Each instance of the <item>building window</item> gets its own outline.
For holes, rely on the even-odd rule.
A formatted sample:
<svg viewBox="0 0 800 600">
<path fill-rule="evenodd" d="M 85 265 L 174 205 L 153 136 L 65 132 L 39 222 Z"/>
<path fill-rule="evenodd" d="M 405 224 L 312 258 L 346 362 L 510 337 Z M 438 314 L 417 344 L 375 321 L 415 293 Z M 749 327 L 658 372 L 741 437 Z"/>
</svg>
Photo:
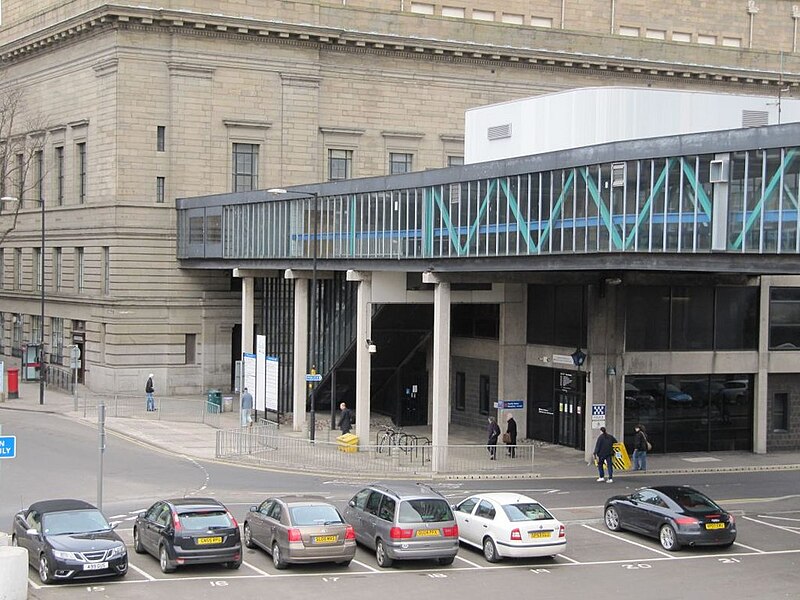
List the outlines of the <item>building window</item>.
<svg viewBox="0 0 800 600">
<path fill-rule="evenodd" d="M 15 356 L 21 356 L 23 329 L 23 316 L 20 312 L 12 316 L 13 323 L 12 332 L 12 354 Z"/>
<path fill-rule="evenodd" d="M 157 152 L 165 152 L 165 138 L 166 126 L 157 126 Z"/>
<path fill-rule="evenodd" d="M 191 365 L 196 364 L 196 334 L 185 334 L 185 365 Z"/>
<path fill-rule="evenodd" d="M 775 287 L 770 289 L 769 330 L 769 350 L 800 350 L 800 288 L 781 288 Z"/>
<path fill-rule="evenodd" d="M 55 147 L 55 163 L 56 199 L 57 205 L 63 205 L 64 197 L 64 150 L 63 146 Z"/>
<path fill-rule="evenodd" d="M 784 432 L 789 430 L 789 394 L 784 392 L 779 393 L 775 393 L 774 397 L 772 417 L 773 430 Z"/>
<path fill-rule="evenodd" d="M 79 293 L 84 291 L 84 248 L 76 248 L 75 253 L 75 283 L 76 291 Z"/>
<path fill-rule="evenodd" d="M 685 32 L 678 32 L 676 31 L 672 33 L 672 41 L 679 42 L 690 43 L 692 40 L 692 34 Z"/>
<path fill-rule="evenodd" d="M 6 355 L 5 346 L 5 329 L 6 317 L 5 319 L 6 314 L 1 312 L 0 313 L 0 355 Z"/>
<path fill-rule="evenodd" d="M 466 402 L 466 376 L 465 372 L 456 372 L 455 383 L 455 407 L 457 410 L 464 411 Z"/>
<path fill-rule="evenodd" d="M 352 174 L 352 150 L 329 149 L 328 153 L 329 173 L 329 180 L 331 181 L 351 179 Z"/>
<path fill-rule="evenodd" d="M 465 9 L 461 7 L 443 6 L 442 9 L 442 17 L 461 18 L 465 18 Z"/>
<path fill-rule="evenodd" d="M 14 270 L 13 285 L 13 289 L 17 290 L 21 290 L 22 274 L 22 249 L 17 247 L 14 251 Z"/>
<path fill-rule="evenodd" d="M 25 162 L 23 153 L 16 154 L 16 177 L 17 197 L 21 203 L 24 197 L 25 175 Z"/>
<path fill-rule="evenodd" d="M 63 319 L 61 318 L 51 317 L 51 336 L 50 363 L 63 364 L 64 352 L 64 328 Z"/>
<path fill-rule="evenodd" d="M 31 342 L 38 342 L 43 339 L 42 334 L 42 321 L 40 315 L 31 315 Z"/>
<path fill-rule="evenodd" d="M 495 15 L 494 11 L 490 11 L 484 10 L 473 9 L 472 13 L 472 17 L 474 20 L 489 21 L 495 21 Z"/>
<path fill-rule="evenodd" d="M 566 346 L 571 348 L 586 347 L 588 318 L 587 309 L 587 293 L 585 287 L 577 285 L 554 286 L 550 285 L 528 285 L 527 339 L 528 343 L 537 344 Z"/>
<path fill-rule="evenodd" d="M 85 203 L 87 191 L 87 169 L 86 146 L 86 142 L 76 143 L 77 157 L 77 168 L 78 190 L 78 200 L 80 204 Z"/>
<path fill-rule="evenodd" d="M 248 191 L 257 189 L 258 183 L 258 158 L 259 146 L 256 144 L 251 144 L 233 143 L 233 156 L 232 191 L 237 192 Z"/>
<path fill-rule="evenodd" d="M 107 296 L 110 292 L 110 247 L 102 247 L 102 280 L 103 294 Z"/>
<path fill-rule="evenodd" d="M 639 37 L 640 31 L 638 27 L 620 26 L 619 31 L 619 35 L 629 37 Z"/>
<path fill-rule="evenodd" d="M 41 248 L 33 248 L 32 273 L 32 280 L 34 283 L 33 290 L 41 290 L 42 280 L 42 265 L 41 258 L 42 260 Z"/>
<path fill-rule="evenodd" d="M 447 155 L 447 167 L 461 166 L 465 165 L 464 164 L 464 157 L 459 155 Z"/>
<path fill-rule="evenodd" d="M 699 34 L 697 38 L 697 44 L 712 45 L 716 44 L 716 36 Z"/>
<path fill-rule="evenodd" d="M 37 150 L 34 155 L 35 173 L 36 180 L 35 181 L 35 197 L 39 203 L 44 203 L 44 198 L 43 182 L 44 180 L 44 166 L 43 153 L 41 150 Z"/>
<path fill-rule="evenodd" d="M 412 172 L 412 167 L 413 155 L 409 153 L 390 153 L 390 174 L 400 174 Z"/>
<path fill-rule="evenodd" d="M 726 47 L 734 47 L 738 48 L 741 47 L 741 38 L 735 38 L 723 37 L 722 41 L 722 45 Z"/>
<path fill-rule="evenodd" d="M 508 13 L 502 13 L 502 22 L 512 24 L 520 25 L 524 25 L 524 15 L 520 14 Z"/>
<path fill-rule="evenodd" d="M 487 339 L 499 339 L 499 304 L 484 305 L 480 304 L 453 304 L 451 310 L 452 336 Z"/>
<path fill-rule="evenodd" d="M 645 36 L 647 39 L 664 40 L 666 39 L 666 31 L 660 30 L 646 29 Z"/>
<path fill-rule="evenodd" d="M 434 5 L 432 4 L 416 2 L 411 2 L 410 11 L 413 13 L 429 15 L 434 15 Z"/>
<path fill-rule="evenodd" d="M 156 203 L 165 203 L 165 177 L 156 177 Z"/>
<path fill-rule="evenodd" d="M 4 288 L 4 284 L 5 256 L 4 249 L 0 248 L 0 289 Z"/>
<path fill-rule="evenodd" d="M 553 28 L 553 20 L 552 18 L 532 16 L 531 19 L 531 26 L 535 27 L 548 28 Z"/>
<path fill-rule="evenodd" d="M 62 265 L 62 248 L 53 248 L 53 277 L 52 286 L 55 291 L 61 291 L 63 286 L 62 285 L 63 272 Z"/>
<path fill-rule="evenodd" d="M 490 404 L 490 379 L 488 375 L 480 375 L 479 380 L 479 408 L 480 414 L 486 415 L 489 414 Z"/>
</svg>

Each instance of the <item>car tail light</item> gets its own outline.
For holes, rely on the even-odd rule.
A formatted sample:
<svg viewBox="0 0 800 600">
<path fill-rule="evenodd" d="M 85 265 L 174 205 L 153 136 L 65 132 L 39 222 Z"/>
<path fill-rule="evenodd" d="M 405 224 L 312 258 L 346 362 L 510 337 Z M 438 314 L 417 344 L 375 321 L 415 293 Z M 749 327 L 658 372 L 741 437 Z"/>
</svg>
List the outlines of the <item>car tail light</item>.
<svg viewBox="0 0 800 600">
<path fill-rule="evenodd" d="M 455 525 L 451 527 L 444 527 L 442 530 L 444 538 L 445 537 L 458 537 L 459 531 L 458 532 L 458 527 L 459 526 Z"/>
<path fill-rule="evenodd" d="M 356 538 L 355 534 L 354 529 L 351 525 L 347 525 L 346 530 L 345 536 L 345 540 L 355 540 Z"/>
<path fill-rule="evenodd" d="M 698 525 L 699 523 L 698 519 L 691 517 L 679 517 L 675 519 L 676 524 L 681 525 Z"/>
<path fill-rule="evenodd" d="M 290 528 L 287 533 L 288 533 L 288 542 L 298 542 L 302 541 L 302 538 L 300 530 L 295 528 Z"/>
<path fill-rule="evenodd" d="M 519 528 L 516 528 L 512 530 L 510 535 L 510 539 L 513 540 L 521 541 L 522 537 L 521 538 L 521 533 Z"/>
<path fill-rule="evenodd" d="M 229 511 L 226 514 L 232 523 L 232 527 L 234 528 L 238 528 L 238 523 L 236 520 Z"/>
<path fill-rule="evenodd" d="M 565 527 L 562 523 L 559 528 L 559 533 L 558 537 L 560 538 L 564 538 L 565 536 Z"/>
<path fill-rule="evenodd" d="M 173 525 L 175 533 L 179 533 L 182 529 L 181 522 L 180 524 L 180 519 L 177 513 L 172 513 L 173 521 Z"/>
<path fill-rule="evenodd" d="M 397 527 L 392 527 L 390 531 L 390 539 L 407 539 L 413 537 L 413 529 L 404 529 Z"/>
</svg>

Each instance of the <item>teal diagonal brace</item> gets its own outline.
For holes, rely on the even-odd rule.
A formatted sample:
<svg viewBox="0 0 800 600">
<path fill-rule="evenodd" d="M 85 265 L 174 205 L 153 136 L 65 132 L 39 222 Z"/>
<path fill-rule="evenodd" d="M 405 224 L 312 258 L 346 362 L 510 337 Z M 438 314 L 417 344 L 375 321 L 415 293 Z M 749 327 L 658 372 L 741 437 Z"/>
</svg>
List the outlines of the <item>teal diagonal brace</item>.
<svg viewBox="0 0 800 600">
<path fill-rule="evenodd" d="M 430 191 L 438 206 L 449 235 L 450 241 L 459 257 L 463 254 L 460 244 L 460 239 L 458 233 L 452 223 L 451 217 L 448 209 L 443 201 L 441 193 L 437 193 L 435 188 L 431 187 Z"/>
<path fill-rule="evenodd" d="M 704 190 L 700 184 L 691 165 L 685 159 L 683 162 L 683 171 L 691 183 L 692 187 L 695 192 L 696 200 L 699 200 L 701 206 L 706 216 L 710 219 L 712 216 L 712 204 Z"/>
<path fill-rule="evenodd" d="M 614 247 L 621 250 L 623 247 L 623 242 L 618 232 L 612 223 L 610 211 L 601 198 L 600 192 L 589 172 L 589 166 L 583 168 L 580 172 L 587 185 L 587 187 L 600 213 L 602 219 L 611 236 Z"/>
<path fill-rule="evenodd" d="M 780 184 L 784 170 L 788 168 L 793 161 L 796 153 L 796 149 L 792 148 L 786 154 L 782 163 L 776 170 L 764 191 L 763 195 L 751 211 L 743 228 L 733 245 L 731 249 L 737 249 L 741 248 L 746 234 L 751 228 L 760 214 L 762 207 L 768 200 L 775 190 Z"/>
<path fill-rule="evenodd" d="M 528 222 L 523 219 L 517 201 L 506 180 L 501 180 L 500 182 L 501 188 L 506 196 L 510 208 L 516 219 L 518 226 L 527 245 L 528 253 L 536 253 L 536 246 L 530 235 L 530 228 Z"/>
<path fill-rule="evenodd" d="M 349 223 L 349 248 L 351 257 L 356 255 L 356 227 L 357 223 L 356 214 L 357 207 L 356 196 L 352 195 L 350 198 Z"/>
<path fill-rule="evenodd" d="M 423 257 L 431 257 L 433 254 L 433 248 L 434 228 L 433 224 L 434 204 L 431 194 L 430 188 L 425 188 L 423 195 Z"/>
<path fill-rule="evenodd" d="M 546 240 L 552 230 L 554 222 L 558 219 L 561 212 L 565 197 L 569 192 L 572 186 L 575 172 L 573 168 L 565 182 L 562 190 L 543 231 L 539 241 L 539 249 L 543 248 Z"/>
<path fill-rule="evenodd" d="M 462 248 L 462 254 L 466 253 L 477 230 L 482 219 L 485 214 L 492 194 L 497 184 L 497 180 L 491 180 L 488 184 L 486 193 L 473 223 L 470 228 L 467 238 Z"/>
<path fill-rule="evenodd" d="M 631 229 L 625 242 L 625 249 L 630 247 L 640 226 L 647 217 L 652 209 L 652 204 L 654 199 L 660 192 L 666 180 L 667 173 L 674 159 L 668 158 L 665 165 L 660 174 L 648 198 L 642 207 L 642 209 L 637 218 L 635 226 Z"/>
</svg>

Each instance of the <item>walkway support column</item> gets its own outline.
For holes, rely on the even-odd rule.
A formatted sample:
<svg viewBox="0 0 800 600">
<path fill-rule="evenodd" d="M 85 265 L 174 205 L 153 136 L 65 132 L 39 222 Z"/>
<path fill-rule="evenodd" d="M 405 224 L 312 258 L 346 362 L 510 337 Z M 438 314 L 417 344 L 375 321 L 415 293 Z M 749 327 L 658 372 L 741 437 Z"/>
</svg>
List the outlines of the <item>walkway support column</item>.
<svg viewBox="0 0 800 600">
<path fill-rule="evenodd" d="M 762 276 L 760 290 L 760 309 L 759 326 L 758 369 L 755 375 L 754 387 L 753 436 L 753 452 L 759 454 L 767 454 L 768 385 L 769 379 L 768 373 L 769 345 L 769 305 L 770 287 L 773 282 L 773 278 L 769 276 Z"/>
<path fill-rule="evenodd" d="M 526 324 L 527 320 L 524 284 L 504 283 L 504 299 L 500 307 L 499 351 L 498 362 L 498 400 L 524 400 L 525 411 L 503 410 L 498 414 L 498 422 L 502 430 L 505 430 L 506 414 L 512 413 L 518 426 L 518 438 L 527 438 L 527 421 L 526 416 L 528 407 L 527 398 Z"/>
<path fill-rule="evenodd" d="M 252 276 L 241 276 L 242 282 L 242 305 L 241 320 L 242 324 L 241 331 L 241 349 L 243 353 L 252 353 L 254 350 L 253 329 L 254 331 L 254 300 L 255 278 Z M 234 271 L 234 277 L 238 276 L 238 269 Z"/>
<path fill-rule="evenodd" d="M 450 283 L 442 281 L 435 275 L 431 273 L 423 273 L 423 283 L 434 284 L 433 330 L 432 393 L 433 398 L 432 407 L 432 442 L 434 449 L 432 457 L 432 469 L 434 473 L 445 470 L 447 463 L 446 447 L 449 439 L 450 395 L 450 320 L 451 290 Z"/>
<path fill-rule="evenodd" d="M 347 280 L 358 282 L 356 316 L 356 405 L 355 409 L 356 425 L 356 434 L 359 439 L 359 445 L 371 444 L 370 433 L 370 421 L 371 405 L 370 390 L 371 386 L 370 355 L 367 341 L 371 336 L 371 300 L 372 295 L 371 272 L 347 271 Z"/>
<path fill-rule="evenodd" d="M 302 277 L 288 269 L 285 274 L 286 279 L 294 279 L 294 310 L 293 355 L 293 411 L 292 429 L 296 432 L 302 431 L 305 420 L 306 383 L 305 378 L 308 365 L 308 329 L 309 281 L 307 277 Z"/>
</svg>

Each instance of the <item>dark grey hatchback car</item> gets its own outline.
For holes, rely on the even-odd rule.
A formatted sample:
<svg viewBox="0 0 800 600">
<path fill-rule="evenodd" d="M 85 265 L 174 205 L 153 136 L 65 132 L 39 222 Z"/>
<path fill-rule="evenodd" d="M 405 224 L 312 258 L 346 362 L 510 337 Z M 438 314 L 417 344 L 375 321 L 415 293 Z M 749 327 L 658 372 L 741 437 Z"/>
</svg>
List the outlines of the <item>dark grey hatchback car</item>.
<svg viewBox="0 0 800 600">
<path fill-rule="evenodd" d="M 158 559 L 163 573 L 173 572 L 177 566 L 194 564 L 224 563 L 227 568 L 237 569 L 241 566 L 242 558 L 241 538 L 238 523 L 223 504 L 211 498 L 182 498 L 158 501 L 137 517 L 133 530 L 134 550 L 138 553 L 149 553 Z"/>
</svg>

